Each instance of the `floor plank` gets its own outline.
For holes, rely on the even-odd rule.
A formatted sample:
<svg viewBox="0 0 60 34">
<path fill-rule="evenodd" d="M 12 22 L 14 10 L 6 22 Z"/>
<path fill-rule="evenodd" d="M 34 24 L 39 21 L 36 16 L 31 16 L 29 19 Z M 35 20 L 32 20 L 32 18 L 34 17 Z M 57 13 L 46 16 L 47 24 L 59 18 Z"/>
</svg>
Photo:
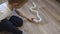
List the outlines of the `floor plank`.
<svg viewBox="0 0 60 34">
<path fill-rule="evenodd" d="M 29 9 L 32 5 L 32 2 L 34 1 L 35 2 L 37 6 L 37 10 L 38 10 L 41 17 L 42 17 L 42 21 L 38 24 L 32 23 L 26 20 L 24 21 L 24 25 L 21 27 L 18 28 L 23 31 L 27 34 L 60 34 L 60 9 L 59 11 L 60 7 L 59 4 L 56 4 L 56 1 L 48 0 L 35 0 L 31 1 L 33 0 L 29 0 L 28 3 L 23 6 L 19 11 L 21 11 L 25 14 L 26 14 L 27 17 L 32 18 L 30 17 L 35 17 L 32 13 L 31 14 Z"/>
</svg>

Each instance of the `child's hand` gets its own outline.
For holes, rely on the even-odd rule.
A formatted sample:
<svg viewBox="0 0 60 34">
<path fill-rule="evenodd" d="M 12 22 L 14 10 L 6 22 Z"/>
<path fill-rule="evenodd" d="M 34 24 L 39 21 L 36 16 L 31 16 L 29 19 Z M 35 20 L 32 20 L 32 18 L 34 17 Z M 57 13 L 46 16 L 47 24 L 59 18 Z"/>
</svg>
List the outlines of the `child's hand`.
<svg viewBox="0 0 60 34">
<path fill-rule="evenodd" d="M 33 22 L 34 22 L 33 19 L 35 18 L 27 18 L 28 21 Z"/>
</svg>

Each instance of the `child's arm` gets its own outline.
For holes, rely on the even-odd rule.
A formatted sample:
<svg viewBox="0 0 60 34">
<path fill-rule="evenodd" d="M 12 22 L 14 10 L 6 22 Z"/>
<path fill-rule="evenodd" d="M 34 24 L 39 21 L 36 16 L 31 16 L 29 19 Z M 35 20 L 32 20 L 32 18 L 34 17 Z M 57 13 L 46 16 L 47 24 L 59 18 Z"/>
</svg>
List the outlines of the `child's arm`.
<svg viewBox="0 0 60 34">
<path fill-rule="evenodd" d="M 4 19 L 8 16 L 9 13 L 3 10 L 0 10 L 0 21 Z M 8 11 L 8 10 L 7 9 L 7 11 Z"/>
<path fill-rule="evenodd" d="M 28 21 L 33 22 L 33 18 L 30 19 L 27 17 L 22 13 L 16 10 L 15 10 L 18 15 L 22 17 L 27 19 Z"/>
</svg>

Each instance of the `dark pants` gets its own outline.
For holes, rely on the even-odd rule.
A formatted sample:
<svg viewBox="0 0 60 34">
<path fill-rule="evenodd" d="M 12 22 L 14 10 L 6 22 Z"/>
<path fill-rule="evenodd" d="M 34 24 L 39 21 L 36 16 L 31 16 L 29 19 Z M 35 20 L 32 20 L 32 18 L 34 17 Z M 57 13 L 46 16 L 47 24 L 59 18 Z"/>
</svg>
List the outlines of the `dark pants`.
<svg viewBox="0 0 60 34">
<path fill-rule="evenodd" d="M 21 27 L 23 24 L 23 20 L 20 18 L 16 16 L 12 16 L 9 20 L 5 19 L 1 21 L 0 26 L 0 31 L 5 31 L 10 32 L 14 34 L 23 34 L 21 33 L 23 32 L 16 27 Z"/>
</svg>

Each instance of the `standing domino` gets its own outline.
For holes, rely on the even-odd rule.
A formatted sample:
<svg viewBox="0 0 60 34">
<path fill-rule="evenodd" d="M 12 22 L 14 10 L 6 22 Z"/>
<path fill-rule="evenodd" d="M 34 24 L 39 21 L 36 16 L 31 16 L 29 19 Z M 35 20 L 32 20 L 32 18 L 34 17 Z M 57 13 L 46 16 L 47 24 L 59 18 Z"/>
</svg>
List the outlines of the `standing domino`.
<svg viewBox="0 0 60 34">
<path fill-rule="evenodd" d="M 36 16 L 36 18 L 32 20 L 35 21 L 37 23 L 38 23 L 42 21 L 42 19 L 39 15 L 38 11 L 36 9 L 36 5 L 33 1 L 33 7 L 30 8 L 31 12 L 33 12 Z"/>
</svg>

